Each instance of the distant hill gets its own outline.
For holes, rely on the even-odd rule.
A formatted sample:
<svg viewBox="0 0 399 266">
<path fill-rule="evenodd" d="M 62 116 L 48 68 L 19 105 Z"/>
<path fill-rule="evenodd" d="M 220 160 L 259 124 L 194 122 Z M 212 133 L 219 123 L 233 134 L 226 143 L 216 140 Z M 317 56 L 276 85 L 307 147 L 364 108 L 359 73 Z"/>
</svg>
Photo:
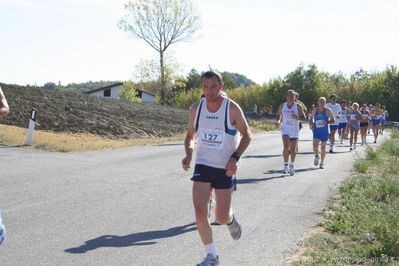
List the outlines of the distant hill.
<svg viewBox="0 0 399 266">
<path fill-rule="evenodd" d="M 256 83 L 245 76 L 245 75 L 237 73 L 228 72 L 224 71 L 226 72 L 222 72 L 224 79 L 229 78 L 235 81 L 235 82 L 238 87 L 241 86 L 245 87 L 253 85 L 257 84 Z"/>
<path fill-rule="evenodd" d="M 187 111 L 164 106 L 152 105 L 144 105 L 125 102 L 117 100 L 107 99 L 86 95 L 74 92 L 51 91 L 35 87 L 30 87 L 4 84 L 0 83 L 8 102 L 10 106 L 10 114 L 6 117 L 0 118 L 0 123 L 22 127 L 27 127 L 31 108 L 36 108 L 37 112 L 37 129 L 60 132 L 83 133 L 90 133 L 110 138 L 142 138 L 171 136 L 185 132 L 187 125 Z"/>
<path fill-rule="evenodd" d="M 79 83 L 71 83 L 67 85 L 56 84 L 53 82 L 48 82 L 44 84 L 43 88 L 47 90 L 54 91 L 63 91 L 76 92 L 83 93 L 87 91 L 93 90 L 98 88 L 103 87 L 120 82 L 121 81 L 87 81 L 89 82 Z"/>
</svg>

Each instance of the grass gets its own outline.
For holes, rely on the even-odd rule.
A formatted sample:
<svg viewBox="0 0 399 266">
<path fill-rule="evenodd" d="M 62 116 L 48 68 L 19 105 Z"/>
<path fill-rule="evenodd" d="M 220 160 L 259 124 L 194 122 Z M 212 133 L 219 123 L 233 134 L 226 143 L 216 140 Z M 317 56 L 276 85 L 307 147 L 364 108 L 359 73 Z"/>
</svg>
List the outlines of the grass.
<svg viewBox="0 0 399 266">
<path fill-rule="evenodd" d="M 393 129 L 391 133 L 391 139 L 386 141 L 376 150 L 368 146 L 366 160 L 358 160 L 354 166 L 356 174 L 340 186 L 339 193 L 339 199 L 332 202 L 329 207 L 323 214 L 320 226 L 314 233 L 305 238 L 301 256 L 290 264 L 300 265 L 399 265 L 399 168 L 398 164 L 399 148 L 399 131 Z"/>
<path fill-rule="evenodd" d="M 164 143 L 170 141 L 182 140 L 184 135 L 180 135 L 173 138 L 154 138 L 132 139 L 106 139 L 95 135 L 89 134 L 56 133 L 47 131 L 35 130 L 33 141 L 33 148 L 35 148 L 49 151 L 66 152 L 112 149 L 140 145 Z M 0 144 L 11 146 L 25 146 L 27 135 L 27 129 L 19 127 L 0 124 Z"/>
<path fill-rule="evenodd" d="M 131 146 L 165 143 L 171 141 L 179 141 L 183 140 L 185 134 L 181 134 L 174 137 L 154 138 L 128 139 L 109 139 L 91 134 L 78 134 L 55 132 L 39 130 L 35 130 L 33 148 L 49 151 L 62 152 L 66 152 L 89 151 L 96 150 L 113 149 Z M 0 144 L 3 145 L 15 147 L 25 146 L 27 137 L 27 129 L 19 127 L 0 124 Z M 274 130 L 276 129 L 272 122 L 263 120 L 251 120 L 248 121 L 253 132 L 260 132 Z"/>
<path fill-rule="evenodd" d="M 266 131 L 270 131 L 277 130 L 274 120 L 268 120 L 262 119 L 258 120 L 252 119 L 248 119 L 248 123 L 253 133 L 257 133 Z"/>
</svg>

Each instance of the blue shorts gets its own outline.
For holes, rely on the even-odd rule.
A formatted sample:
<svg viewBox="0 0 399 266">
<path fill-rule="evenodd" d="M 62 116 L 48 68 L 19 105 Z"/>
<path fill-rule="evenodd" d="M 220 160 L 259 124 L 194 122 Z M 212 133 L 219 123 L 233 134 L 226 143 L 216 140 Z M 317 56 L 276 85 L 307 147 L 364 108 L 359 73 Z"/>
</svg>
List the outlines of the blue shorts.
<svg viewBox="0 0 399 266">
<path fill-rule="evenodd" d="M 313 139 L 316 140 L 316 139 L 321 141 L 323 142 L 327 141 L 329 136 L 328 129 L 324 130 L 320 130 L 314 129 L 313 132 Z"/>
<path fill-rule="evenodd" d="M 377 119 L 375 119 L 370 120 L 372 121 L 372 125 L 375 126 L 380 125 L 381 121 L 380 119 L 375 120 Z"/>
<path fill-rule="evenodd" d="M 236 177 L 234 176 L 226 176 L 226 169 L 224 169 L 216 168 L 200 164 L 196 164 L 195 167 L 193 176 L 190 180 L 200 182 L 210 183 L 212 188 L 217 189 L 229 189 L 234 188 L 232 189 L 236 190 Z"/>
<path fill-rule="evenodd" d="M 347 122 L 343 123 L 339 123 L 338 129 L 343 129 L 347 127 Z"/>
<path fill-rule="evenodd" d="M 382 119 L 381 122 L 381 124 L 385 124 L 386 120 L 384 119 Z"/>
<path fill-rule="evenodd" d="M 349 126 L 353 129 L 358 129 L 361 127 L 357 124 L 353 125 L 352 124 Z"/>
<path fill-rule="evenodd" d="M 331 125 L 329 126 L 330 128 L 330 133 L 332 131 L 336 131 L 338 129 L 338 125 Z"/>
</svg>

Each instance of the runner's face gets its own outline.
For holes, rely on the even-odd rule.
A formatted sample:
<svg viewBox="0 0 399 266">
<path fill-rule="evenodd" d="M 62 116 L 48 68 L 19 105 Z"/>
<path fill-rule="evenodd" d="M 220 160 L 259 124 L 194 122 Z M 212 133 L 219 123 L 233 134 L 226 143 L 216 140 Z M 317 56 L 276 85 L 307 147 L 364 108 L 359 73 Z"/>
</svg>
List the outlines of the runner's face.
<svg viewBox="0 0 399 266">
<path fill-rule="evenodd" d="M 210 78 L 204 78 L 202 81 L 202 87 L 203 93 L 205 97 L 208 101 L 213 101 L 219 98 L 221 94 L 220 94 L 222 89 L 223 89 L 224 84 L 219 82 L 217 78 L 217 77 L 214 76 Z"/>
<path fill-rule="evenodd" d="M 324 108 L 325 104 L 325 101 L 323 99 L 319 99 L 318 103 L 318 107 L 320 108 Z"/>
<path fill-rule="evenodd" d="M 288 92 L 287 97 L 287 102 L 291 102 L 290 103 L 294 102 L 295 98 L 295 96 L 293 92 Z"/>
</svg>

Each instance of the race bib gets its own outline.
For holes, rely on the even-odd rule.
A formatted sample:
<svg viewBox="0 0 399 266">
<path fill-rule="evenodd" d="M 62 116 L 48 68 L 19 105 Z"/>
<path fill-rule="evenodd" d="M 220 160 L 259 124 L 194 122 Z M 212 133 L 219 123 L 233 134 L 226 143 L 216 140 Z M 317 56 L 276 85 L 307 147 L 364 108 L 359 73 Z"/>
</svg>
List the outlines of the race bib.
<svg viewBox="0 0 399 266">
<path fill-rule="evenodd" d="M 285 125 L 288 126 L 292 127 L 297 125 L 297 119 L 296 119 L 291 116 L 295 115 L 293 113 L 288 115 L 286 116 L 288 116 L 285 121 Z"/>
<path fill-rule="evenodd" d="M 324 120 L 316 120 L 316 128 L 319 128 L 327 126 L 326 125 L 326 121 Z"/>
<path fill-rule="evenodd" d="M 224 131 L 219 129 L 202 129 L 200 133 L 200 141 L 202 146 L 209 148 L 218 149 L 222 149 L 223 147 L 224 135 Z"/>
</svg>

